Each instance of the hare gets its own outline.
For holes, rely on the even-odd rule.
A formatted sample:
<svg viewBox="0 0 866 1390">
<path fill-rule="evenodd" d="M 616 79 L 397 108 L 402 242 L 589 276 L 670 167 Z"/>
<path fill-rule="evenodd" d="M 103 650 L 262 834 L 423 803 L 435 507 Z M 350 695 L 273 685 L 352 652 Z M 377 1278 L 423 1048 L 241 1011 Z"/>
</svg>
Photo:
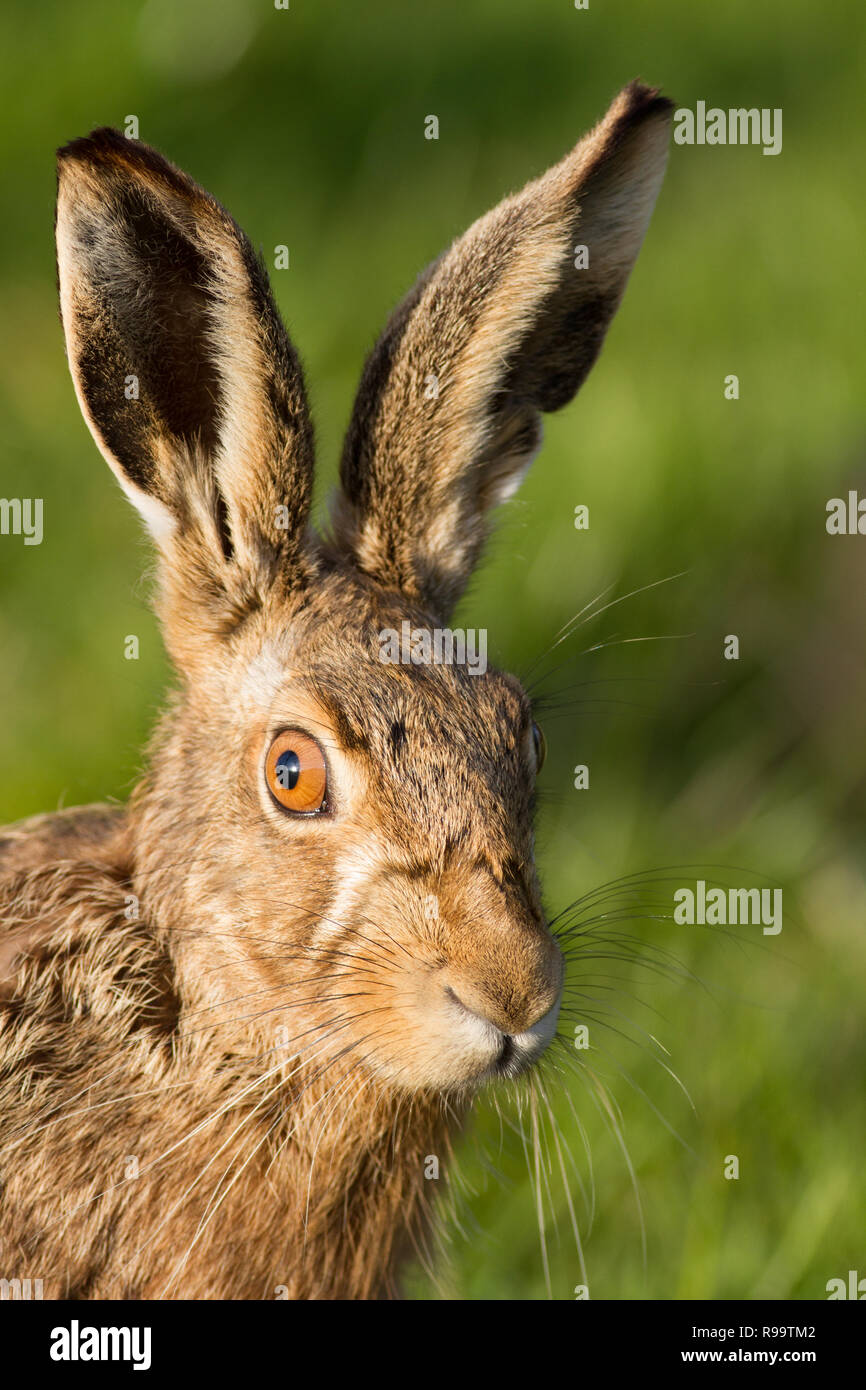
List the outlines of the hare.
<svg viewBox="0 0 866 1390">
<path fill-rule="evenodd" d="M 94 440 L 151 533 L 159 554 L 157 607 L 178 683 L 129 806 L 99 805 L 36 818 L 2 833 L 0 851 L 0 1274 L 42 1280 L 46 1298 L 361 1298 L 395 1296 L 402 1262 L 425 1241 L 436 1183 L 424 1181 L 431 1156 L 443 1160 L 480 1086 L 530 1069 L 557 1032 L 563 957 L 547 924 L 533 858 L 533 804 L 544 743 L 525 692 L 512 676 L 447 662 L 383 662 L 380 633 L 445 625 L 479 558 L 493 509 L 516 489 L 540 443 L 540 414 L 566 405 L 591 369 L 637 256 L 665 170 L 672 103 L 636 80 L 620 93 L 601 122 L 558 164 L 483 217 L 426 271 L 392 316 L 366 364 L 347 434 L 327 537 L 312 531 L 313 433 L 301 369 L 250 241 L 215 200 L 151 148 L 104 128 L 60 150 L 56 231 L 61 315 L 75 391 Z"/>
</svg>

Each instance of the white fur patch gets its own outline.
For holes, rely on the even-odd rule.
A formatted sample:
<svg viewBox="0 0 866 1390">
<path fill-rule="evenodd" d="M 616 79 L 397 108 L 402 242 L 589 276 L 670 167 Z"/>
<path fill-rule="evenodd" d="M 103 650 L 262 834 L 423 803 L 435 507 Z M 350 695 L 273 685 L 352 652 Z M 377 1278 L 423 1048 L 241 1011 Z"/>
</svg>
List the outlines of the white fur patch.
<svg viewBox="0 0 866 1390">
<path fill-rule="evenodd" d="M 117 477 L 124 492 L 135 507 L 145 524 L 150 535 L 158 545 L 164 545 L 175 531 L 175 520 L 169 509 L 158 499 L 146 493 L 133 484 L 120 470 L 106 448 L 100 444 L 100 438 L 93 426 L 92 431 L 101 451 Z"/>
<path fill-rule="evenodd" d="M 336 866 L 336 876 L 339 886 L 334 900 L 328 907 L 326 917 L 319 920 L 311 944 L 316 945 L 331 941 L 348 927 L 369 885 L 380 871 L 380 865 L 374 847 L 367 845 L 357 847 L 341 857 Z M 359 917 L 357 926 L 351 924 L 359 936 L 374 938 L 376 928 Z"/>
<path fill-rule="evenodd" d="M 286 678 L 287 666 L 285 653 L 278 652 L 272 644 L 262 648 L 250 661 L 244 673 L 239 691 L 239 699 L 246 708 L 270 709 L 278 693 Z"/>
</svg>

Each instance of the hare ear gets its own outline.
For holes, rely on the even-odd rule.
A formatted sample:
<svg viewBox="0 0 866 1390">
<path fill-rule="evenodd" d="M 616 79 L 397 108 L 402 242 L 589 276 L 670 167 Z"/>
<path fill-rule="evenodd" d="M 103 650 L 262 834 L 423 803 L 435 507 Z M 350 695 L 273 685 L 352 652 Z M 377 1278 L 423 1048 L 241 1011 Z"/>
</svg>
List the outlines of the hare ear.
<svg viewBox="0 0 866 1390">
<path fill-rule="evenodd" d="M 484 541 L 489 510 L 517 487 L 541 440 L 540 412 L 557 410 L 573 397 L 595 360 L 638 253 L 660 187 L 666 162 L 672 102 L 636 81 L 621 92 L 600 124 L 560 163 L 474 224 L 424 275 L 392 317 L 366 365 L 345 444 L 334 521 L 336 541 L 369 574 L 446 614 L 464 587 Z"/>
<path fill-rule="evenodd" d="M 312 487 L 313 441 L 301 370 L 271 297 L 266 274 L 244 234 L 215 200 L 150 148 L 103 128 L 59 151 L 56 231 L 61 312 L 70 366 L 81 408 L 98 446 L 156 538 L 163 555 L 163 586 L 178 611 L 198 602 L 195 620 L 223 632 L 260 601 L 265 587 L 302 583 L 307 563 L 305 537 Z M 177 620 L 190 626 L 188 613 L 177 611 Z"/>
</svg>

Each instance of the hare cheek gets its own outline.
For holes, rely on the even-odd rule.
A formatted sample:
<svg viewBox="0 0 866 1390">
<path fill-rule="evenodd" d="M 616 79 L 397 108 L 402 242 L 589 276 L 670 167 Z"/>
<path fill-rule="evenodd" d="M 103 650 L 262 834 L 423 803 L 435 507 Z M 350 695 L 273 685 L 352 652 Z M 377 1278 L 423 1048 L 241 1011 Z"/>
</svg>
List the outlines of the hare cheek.
<svg viewBox="0 0 866 1390">
<path fill-rule="evenodd" d="M 317 926 L 311 941 L 312 946 L 331 944 L 351 927 L 353 917 L 366 899 L 370 885 L 381 869 L 374 847 L 366 845 L 344 855 L 338 860 L 334 870 L 334 880 L 339 885 L 335 896 L 328 905 L 324 916 Z"/>
</svg>

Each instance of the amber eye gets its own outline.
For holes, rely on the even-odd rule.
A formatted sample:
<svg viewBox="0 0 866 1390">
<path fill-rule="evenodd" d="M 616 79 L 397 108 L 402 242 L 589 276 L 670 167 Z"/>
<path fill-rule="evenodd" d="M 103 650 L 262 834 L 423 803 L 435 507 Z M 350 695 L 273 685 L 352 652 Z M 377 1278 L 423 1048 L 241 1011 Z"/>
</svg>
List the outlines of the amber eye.
<svg viewBox="0 0 866 1390">
<path fill-rule="evenodd" d="M 322 811 L 325 807 L 327 788 L 327 768 L 322 750 L 313 738 L 297 730 L 287 730 L 278 734 L 271 744 L 265 761 L 265 774 L 268 788 L 279 805 L 288 811 L 300 814 L 313 814 Z"/>
<path fill-rule="evenodd" d="M 545 761 L 547 749 L 544 735 L 540 727 L 533 721 L 532 728 L 533 744 L 534 744 L 536 763 L 536 772 L 540 772 Z"/>
</svg>

